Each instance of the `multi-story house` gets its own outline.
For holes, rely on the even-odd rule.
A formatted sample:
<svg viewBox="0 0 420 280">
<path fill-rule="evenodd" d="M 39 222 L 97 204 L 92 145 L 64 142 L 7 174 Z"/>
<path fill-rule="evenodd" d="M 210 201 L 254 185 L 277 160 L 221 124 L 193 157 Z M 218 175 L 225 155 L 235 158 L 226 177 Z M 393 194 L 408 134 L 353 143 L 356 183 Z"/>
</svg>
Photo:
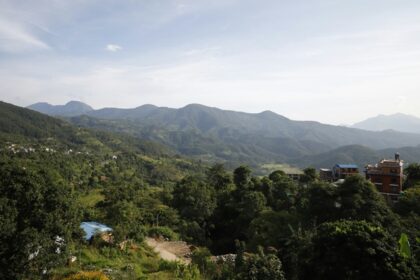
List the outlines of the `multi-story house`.
<svg viewBox="0 0 420 280">
<path fill-rule="evenodd" d="M 376 187 L 381 194 L 383 194 L 387 201 L 392 202 L 397 200 L 402 190 L 403 181 L 404 177 L 403 170 L 403 162 L 400 158 L 399 154 L 395 154 L 395 159 L 384 159 L 374 165 L 367 165 L 365 170 L 366 178 L 372 182 Z"/>
</svg>

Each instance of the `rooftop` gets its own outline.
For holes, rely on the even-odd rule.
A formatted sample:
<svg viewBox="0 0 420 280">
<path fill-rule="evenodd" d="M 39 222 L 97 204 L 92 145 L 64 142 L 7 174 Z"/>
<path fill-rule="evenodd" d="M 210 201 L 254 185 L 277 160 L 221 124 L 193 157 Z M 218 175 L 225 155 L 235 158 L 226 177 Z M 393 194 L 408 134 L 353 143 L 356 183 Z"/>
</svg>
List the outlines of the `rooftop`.
<svg viewBox="0 0 420 280">
<path fill-rule="evenodd" d="M 336 164 L 335 167 L 344 168 L 354 168 L 358 169 L 358 166 L 355 164 Z"/>
<path fill-rule="evenodd" d="M 384 159 L 379 162 L 380 165 L 397 166 L 401 166 L 403 165 L 403 161 L 399 160 L 394 160 Z"/>
</svg>

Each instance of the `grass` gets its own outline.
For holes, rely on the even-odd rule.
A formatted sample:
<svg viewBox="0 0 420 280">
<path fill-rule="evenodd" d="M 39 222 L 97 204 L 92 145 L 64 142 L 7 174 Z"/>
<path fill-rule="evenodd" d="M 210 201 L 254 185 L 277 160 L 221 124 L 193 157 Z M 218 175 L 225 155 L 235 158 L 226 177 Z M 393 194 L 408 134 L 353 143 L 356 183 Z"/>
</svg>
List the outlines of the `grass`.
<svg viewBox="0 0 420 280">
<path fill-rule="evenodd" d="M 96 204 L 101 201 L 104 200 L 104 197 L 101 189 L 93 189 L 79 197 L 79 201 L 80 205 L 88 208 L 95 207 Z"/>
<path fill-rule="evenodd" d="M 170 279 L 176 279 L 174 274 L 175 272 L 173 268 L 176 267 L 176 263 L 171 263 L 160 259 L 152 249 L 143 244 L 141 244 L 133 248 L 123 251 L 115 247 L 105 246 L 98 248 L 87 245 L 83 245 L 73 253 L 77 257 L 77 261 L 70 266 L 58 268 L 54 271 L 54 280 L 63 280 L 70 276 L 75 277 L 77 273 L 84 271 L 97 272 L 104 272 L 111 279 L 153 279 L 157 280 Z M 77 278 L 68 278 L 71 279 L 79 279 Z"/>
</svg>

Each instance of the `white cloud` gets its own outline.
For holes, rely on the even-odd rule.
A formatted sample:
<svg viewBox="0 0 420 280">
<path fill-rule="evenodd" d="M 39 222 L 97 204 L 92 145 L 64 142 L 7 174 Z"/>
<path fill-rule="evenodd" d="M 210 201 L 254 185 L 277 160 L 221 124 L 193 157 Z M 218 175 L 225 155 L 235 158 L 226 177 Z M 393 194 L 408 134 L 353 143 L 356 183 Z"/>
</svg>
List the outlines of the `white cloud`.
<svg viewBox="0 0 420 280">
<path fill-rule="evenodd" d="M 114 44 L 109 44 L 106 46 L 106 50 L 108 51 L 115 52 L 122 50 L 122 47 L 118 45 Z"/>
</svg>

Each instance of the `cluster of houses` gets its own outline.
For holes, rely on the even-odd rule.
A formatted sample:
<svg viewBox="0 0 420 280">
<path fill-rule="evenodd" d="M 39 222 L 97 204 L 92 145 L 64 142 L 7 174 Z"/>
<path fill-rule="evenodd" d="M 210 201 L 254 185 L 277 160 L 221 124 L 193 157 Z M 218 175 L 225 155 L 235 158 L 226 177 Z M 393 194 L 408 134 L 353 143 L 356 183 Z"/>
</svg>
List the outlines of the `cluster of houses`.
<svg viewBox="0 0 420 280">
<path fill-rule="evenodd" d="M 402 187 L 404 178 L 403 169 L 403 162 L 400 158 L 400 154 L 395 154 L 395 159 L 382 159 L 377 164 L 371 165 L 366 165 L 364 171 L 366 178 L 372 182 L 389 203 L 397 201 L 399 196 L 402 191 Z M 339 182 L 352 175 L 361 174 L 358 166 L 354 164 L 337 164 L 331 169 L 320 168 L 320 179 L 329 182 Z"/>
<path fill-rule="evenodd" d="M 15 144 L 8 144 L 5 148 L 5 150 L 9 151 L 15 154 L 18 153 L 30 153 L 35 152 L 35 148 L 29 147 L 19 146 Z M 4 150 L 0 148 L 0 152 L 2 150 Z"/>
</svg>

